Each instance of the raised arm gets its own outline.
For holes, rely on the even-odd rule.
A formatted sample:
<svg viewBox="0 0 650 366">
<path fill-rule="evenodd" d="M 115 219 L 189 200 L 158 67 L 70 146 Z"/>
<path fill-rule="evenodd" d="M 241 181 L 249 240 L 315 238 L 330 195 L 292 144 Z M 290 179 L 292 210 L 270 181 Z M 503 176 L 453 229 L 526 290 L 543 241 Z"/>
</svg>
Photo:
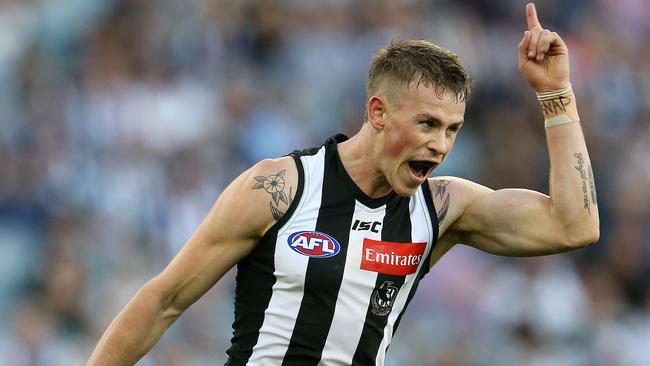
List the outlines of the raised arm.
<svg viewBox="0 0 650 366">
<path fill-rule="evenodd" d="M 262 161 L 237 178 L 222 194 L 197 230 L 164 271 L 144 285 L 112 322 L 100 340 L 87 365 L 132 365 L 151 349 L 170 325 L 192 304 L 219 280 L 229 269 L 252 251 L 260 238 L 284 214 L 292 198 L 289 192 L 294 192 L 297 185 L 297 170 L 291 157 Z"/>
<path fill-rule="evenodd" d="M 550 196 L 524 189 L 507 189 L 495 191 L 468 181 L 452 178 L 439 178 L 449 180 L 448 189 L 452 200 L 462 200 L 460 211 L 445 235 L 451 240 L 474 246 L 485 251 L 501 255 L 518 256 L 550 254 L 574 249 L 596 242 L 599 236 L 599 217 L 592 166 L 582 132 L 576 106 L 576 100 L 569 83 L 569 59 L 567 46 L 556 33 L 543 29 L 539 21 L 533 4 L 527 4 L 526 11 L 528 29 L 519 45 L 519 66 L 523 75 L 536 92 L 544 114 L 548 149 L 551 163 L 550 178 Z"/>
</svg>

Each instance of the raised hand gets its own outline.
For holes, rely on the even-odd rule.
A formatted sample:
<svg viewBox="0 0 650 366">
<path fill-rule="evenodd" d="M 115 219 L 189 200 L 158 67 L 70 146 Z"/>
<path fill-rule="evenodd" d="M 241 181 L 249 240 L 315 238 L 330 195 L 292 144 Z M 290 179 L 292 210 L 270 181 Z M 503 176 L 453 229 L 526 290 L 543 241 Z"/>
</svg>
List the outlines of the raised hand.
<svg viewBox="0 0 650 366">
<path fill-rule="evenodd" d="M 518 46 L 519 54 L 519 68 L 522 73 L 528 82 L 537 92 L 552 91 L 563 89 L 568 86 L 570 81 L 569 74 L 569 59 L 568 48 L 558 34 L 543 28 L 538 19 L 534 3 L 528 3 L 526 6 L 526 17 L 528 30 L 524 32 L 524 36 Z"/>
</svg>

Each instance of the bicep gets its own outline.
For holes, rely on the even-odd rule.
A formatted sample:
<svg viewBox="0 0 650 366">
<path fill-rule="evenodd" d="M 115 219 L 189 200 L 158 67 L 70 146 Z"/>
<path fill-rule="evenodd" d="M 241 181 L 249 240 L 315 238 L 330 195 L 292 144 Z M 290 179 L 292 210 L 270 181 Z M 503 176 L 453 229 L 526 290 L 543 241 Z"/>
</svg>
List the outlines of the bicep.
<svg viewBox="0 0 650 366">
<path fill-rule="evenodd" d="M 453 231 L 458 233 L 459 240 L 463 243 L 493 254 L 509 256 L 530 256 L 557 253 L 572 249 L 566 243 L 563 228 L 552 215 L 552 202 L 549 197 L 541 193 L 524 189 L 505 189 L 493 191 L 481 186 L 481 193 L 474 198 L 453 226 Z"/>
</svg>

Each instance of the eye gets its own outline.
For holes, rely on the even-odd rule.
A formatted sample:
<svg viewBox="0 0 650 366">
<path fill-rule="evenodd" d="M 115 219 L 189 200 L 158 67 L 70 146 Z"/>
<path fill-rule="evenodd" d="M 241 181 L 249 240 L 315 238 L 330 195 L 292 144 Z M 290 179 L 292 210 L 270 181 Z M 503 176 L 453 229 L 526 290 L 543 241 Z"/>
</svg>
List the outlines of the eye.
<svg viewBox="0 0 650 366">
<path fill-rule="evenodd" d="M 447 129 L 447 132 L 450 133 L 457 133 L 459 131 L 460 127 L 461 126 L 456 125 L 454 126 L 452 126 Z"/>
<path fill-rule="evenodd" d="M 418 123 L 422 124 L 420 125 L 424 125 L 429 128 L 435 127 L 434 126 L 434 122 L 431 120 L 424 120 Z"/>
</svg>

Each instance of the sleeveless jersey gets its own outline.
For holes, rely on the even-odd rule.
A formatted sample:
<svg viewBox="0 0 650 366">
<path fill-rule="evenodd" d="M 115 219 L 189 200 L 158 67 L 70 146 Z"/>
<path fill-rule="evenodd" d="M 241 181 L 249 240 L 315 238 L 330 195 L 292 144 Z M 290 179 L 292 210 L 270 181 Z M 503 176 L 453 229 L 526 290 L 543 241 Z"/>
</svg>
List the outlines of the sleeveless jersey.
<svg viewBox="0 0 650 366">
<path fill-rule="evenodd" d="M 227 365 L 383 365 L 385 353 L 406 308 L 414 295 L 419 282 L 428 271 L 430 255 L 438 237 L 438 225 L 430 190 L 426 181 L 412 197 L 403 197 L 394 193 L 382 198 L 370 198 L 361 191 L 344 169 L 337 151 L 337 144 L 348 138 L 338 134 L 330 139 L 321 147 L 292 153 L 299 177 L 294 199 L 284 216 L 267 232 L 253 252 L 239 263 L 236 280 L 234 332 Z"/>
</svg>

